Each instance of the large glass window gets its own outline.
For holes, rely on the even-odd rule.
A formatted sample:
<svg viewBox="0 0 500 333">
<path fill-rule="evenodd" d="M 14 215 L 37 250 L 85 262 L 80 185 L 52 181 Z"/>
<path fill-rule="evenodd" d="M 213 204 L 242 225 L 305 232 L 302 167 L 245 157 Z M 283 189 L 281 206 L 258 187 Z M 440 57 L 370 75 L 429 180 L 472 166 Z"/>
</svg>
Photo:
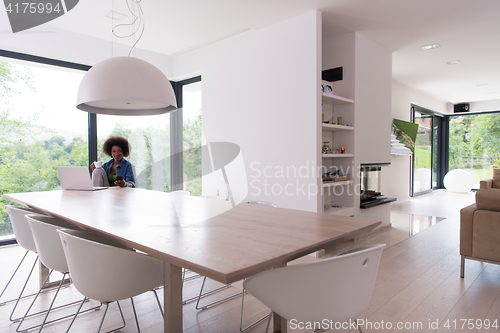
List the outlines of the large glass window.
<svg viewBox="0 0 500 333">
<path fill-rule="evenodd" d="M 201 102 L 201 82 L 197 82 L 184 85 L 182 94 L 183 98 L 183 176 L 186 190 L 190 191 L 192 195 L 198 196 L 202 194 L 202 178 L 201 161 L 202 157 L 201 152 L 202 136 L 201 127 L 202 123 Z"/>
<path fill-rule="evenodd" d="M 487 114 L 475 114 L 451 116 L 449 122 L 449 170 L 458 169 L 465 169 L 473 176 L 474 184 L 474 188 L 479 188 L 479 184 L 480 180 L 492 178 L 492 168 L 500 168 L 500 113 L 489 113 Z"/>
<path fill-rule="evenodd" d="M 102 151 L 103 142 L 111 135 L 117 135 L 122 136 L 128 139 L 132 147 L 130 156 L 125 158 L 134 165 L 136 181 L 136 186 L 142 188 L 170 192 L 170 162 L 170 114 L 146 116 L 127 116 L 97 115 L 98 157 L 100 161 L 106 162 L 112 158 L 105 155 Z"/>
<path fill-rule="evenodd" d="M 0 244 L 5 244 L 13 239 L 12 228 L 4 205 L 13 203 L 2 197 L 4 193 L 46 191 L 61 188 L 56 166 L 89 166 L 89 155 L 101 161 L 107 161 L 111 158 L 101 152 L 103 141 L 111 135 L 125 136 L 132 144 L 131 155 L 126 158 L 134 164 L 137 186 L 152 190 L 171 191 L 173 178 L 177 188 L 182 181 L 182 187 L 193 195 L 201 195 L 201 76 L 172 84 L 178 99 L 179 110 L 169 114 L 153 116 L 121 116 L 91 115 L 76 108 L 75 104 L 78 88 L 88 66 L 54 60 L 0 50 Z M 89 153 L 89 136 L 91 147 L 97 142 L 97 153 L 94 147 Z M 179 151 L 183 150 L 183 154 L 172 154 L 173 150 Z M 175 141 L 177 148 L 172 150 L 171 143 Z"/>
<path fill-rule="evenodd" d="M 85 72 L 71 69 L 0 57 L 0 225 L 0 241 L 12 238 L 12 230 L 4 204 L 13 204 L 3 197 L 3 193 L 10 193 L 53 190 L 60 187 L 56 166 L 79 166 L 88 165 L 88 114 L 75 108 L 75 98 L 79 84 Z"/>
</svg>

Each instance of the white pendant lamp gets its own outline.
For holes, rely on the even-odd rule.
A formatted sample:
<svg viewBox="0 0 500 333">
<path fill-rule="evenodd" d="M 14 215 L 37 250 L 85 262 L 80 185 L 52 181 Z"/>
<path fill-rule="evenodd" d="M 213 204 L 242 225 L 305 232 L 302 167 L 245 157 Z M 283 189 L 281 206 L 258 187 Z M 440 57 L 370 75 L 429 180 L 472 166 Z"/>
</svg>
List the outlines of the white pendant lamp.
<svg viewBox="0 0 500 333">
<path fill-rule="evenodd" d="M 176 98 L 169 80 L 158 68 L 143 60 L 132 57 L 113 57 L 100 62 L 91 68 L 81 81 L 77 97 L 77 108 L 91 113 L 115 115 L 154 115 L 167 113 L 177 109 Z"/>
</svg>

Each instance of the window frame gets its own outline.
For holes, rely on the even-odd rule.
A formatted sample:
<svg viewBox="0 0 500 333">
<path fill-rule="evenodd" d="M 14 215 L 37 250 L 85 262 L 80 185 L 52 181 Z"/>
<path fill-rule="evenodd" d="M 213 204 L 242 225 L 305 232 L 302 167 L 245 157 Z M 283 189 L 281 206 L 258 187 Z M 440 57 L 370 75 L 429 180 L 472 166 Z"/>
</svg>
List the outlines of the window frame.
<svg viewBox="0 0 500 333">
<path fill-rule="evenodd" d="M 172 177 L 171 181 L 172 185 L 172 190 L 178 189 L 182 189 L 183 175 L 183 117 L 182 112 L 171 112 L 170 117 L 170 130 L 171 144 L 170 153 L 172 157 L 171 162 Z M 0 57 L 8 58 L 53 66 L 86 71 L 88 71 L 92 66 L 54 59 L 0 49 Z M 97 160 L 98 153 L 97 134 L 97 115 L 92 113 L 88 113 L 88 146 L 89 156 L 88 165 L 92 161 Z M 176 97 L 178 109 L 182 109 L 183 103 L 182 99 L 183 95 L 182 91 L 184 85 L 202 81 L 200 75 L 195 77 L 179 81 L 170 81 Z M 15 238 L 0 240 L 0 246 L 16 244 Z"/>
</svg>

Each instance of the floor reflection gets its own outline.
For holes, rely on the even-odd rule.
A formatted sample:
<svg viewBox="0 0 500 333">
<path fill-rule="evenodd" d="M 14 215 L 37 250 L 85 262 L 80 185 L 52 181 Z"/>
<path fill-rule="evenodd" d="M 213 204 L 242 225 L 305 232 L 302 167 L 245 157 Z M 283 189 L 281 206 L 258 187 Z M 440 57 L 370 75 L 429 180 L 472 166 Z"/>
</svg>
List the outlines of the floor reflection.
<svg viewBox="0 0 500 333">
<path fill-rule="evenodd" d="M 392 227 L 405 232 L 408 237 L 412 236 L 440 222 L 446 218 L 440 217 L 432 216 L 391 211 L 391 219 Z"/>
</svg>

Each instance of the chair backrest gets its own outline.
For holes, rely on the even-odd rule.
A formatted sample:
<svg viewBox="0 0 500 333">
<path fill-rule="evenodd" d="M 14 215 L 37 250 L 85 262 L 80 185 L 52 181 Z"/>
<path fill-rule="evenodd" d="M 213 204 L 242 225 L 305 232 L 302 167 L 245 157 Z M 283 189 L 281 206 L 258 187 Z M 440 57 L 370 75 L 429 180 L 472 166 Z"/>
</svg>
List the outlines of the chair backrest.
<svg viewBox="0 0 500 333">
<path fill-rule="evenodd" d="M 244 288 L 272 310 L 288 320 L 295 319 L 300 322 L 320 322 L 325 319 L 335 322 L 346 322 L 360 318 L 361 314 L 365 311 L 369 303 L 374 286 L 382 251 L 384 244 L 362 248 L 339 256 L 310 263 L 274 269 L 260 273 L 245 280 L 243 284 Z"/>
<path fill-rule="evenodd" d="M 128 298 L 138 295 L 163 284 L 163 262 L 150 256 L 136 252 L 123 246 L 118 243 L 83 231 L 58 229 L 74 286 L 80 293 L 89 298 L 103 302 L 110 302 Z"/>
<path fill-rule="evenodd" d="M 41 262 L 50 269 L 62 272 L 68 272 L 69 270 L 64 252 L 57 229 L 66 228 L 75 229 L 75 227 L 67 222 L 59 219 L 48 216 L 34 215 L 27 215 L 26 217 L 32 232 L 35 243 Z"/>
<path fill-rule="evenodd" d="M 25 216 L 31 214 L 35 214 L 35 212 L 28 208 L 20 207 L 9 205 L 5 205 L 8 213 L 14 234 L 18 244 L 22 247 L 33 252 L 37 252 L 36 246 L 34 241 L 31 229 L 29 225 Z"/>
<path fill-rule="evenodd" d="M 264 201 L 249 201 L 246 203 L 251 204 L 262 205 L 274 207 L 276 208 L 278 206 L 270 202 Z"/>
<path fill-rule="evenodd" d="M 218 200 L 222 200 L 223 199 L 216 195 L 201 195 L 200 197 L 212 199 Z"/>
</svg>

